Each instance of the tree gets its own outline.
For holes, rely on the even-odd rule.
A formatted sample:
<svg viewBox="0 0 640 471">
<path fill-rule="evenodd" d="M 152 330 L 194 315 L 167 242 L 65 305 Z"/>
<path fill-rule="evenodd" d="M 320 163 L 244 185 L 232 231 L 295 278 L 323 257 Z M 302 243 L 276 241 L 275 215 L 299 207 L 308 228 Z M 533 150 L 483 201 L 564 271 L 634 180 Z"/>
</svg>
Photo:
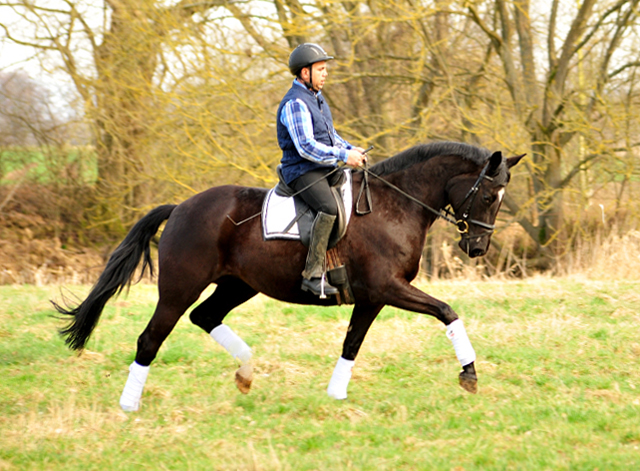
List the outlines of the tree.
<svg viewBox="0 0 640 471">
<path fill-rule="evenodd" d="M 19 30 L 14 26 L 2 25 L 8 40 L 40 50 L 56 53 L 82 100 L 86 117 L 92 125 L 94 141 L 98 158 L 98 183 L 103 202 L 103 220 L 107 220 L 115 213 L 117 221 L 127 224 L 132 217 L 131 210 L 151 204 L 154 192 L 149 177 L 153 175 L 154 148 L 158 138 L 154 133 L 168 110 L 170 100 L 164 90 L 162 67 L 166 67 L 167 56 L 180 54 L 180 48 L 189 45 L 181 42 L 181 36 L 188 37 L 198 29 L 192 18 L 221 3 L 213 1 L 196 3 L 182 2 L 168 6 L 163 2 L 139 0 L 108 0 L 103 5 L 103 17 L 96 16 L 92 3 L 69 1 L 61 1 L 57 7 L 52 7 L 49 2 L 18 2 L 2 5 L 18 14 L 26 24 L 35 25 L 33 30 Z"/>
<path fill-rule="evenodd" d="M 631 42 L 639 12 L 637 0 L 600 2 L 589 0 L 578 2 L 573 10 L 557 0 L 551 1 L 549 17 L 532 18 L 534 10 L 529 0 L 498 1 L 492 2 L 471 2 L 467 8 L 469 15 L 484 34 L 497 56 L 502 69 L 501 76 L 508 90 L 511 108 L 521 128 L 527 133 L 532 155 L 529 165 L 531 179 L 532 219 L 521 219 L 523 227 L 540 246 L 545 246 L 555 239 L 563 228 L 563 192 L 591 166 L 608 159 L 618 159 L 619 151 L 633 156 L 633 148 L 640 145 L 636 129 L 628 127 L 623 135 L 613 130 L 621 124 L 615 112 L 623 105 L 629 107 L 632 94 L 629 80 L 640 64 Z M 512 214 L 523 217 L 524 211 L 511 197 L 505 201 Z M 628 89 L 627 99 L 614 91 Z M 574 151 L 576 158 L 569 157 Z"/>
<path fill-rule="evenodd" d="M 100 187 L 108 209 L 126 224 L 132 219 L 124 209 L 143 209 L 158 202 L 177 199 L 215 183 L 272 184 L 280 153 L 275 139 L 274 112 L 291 79 L 286 64 L 290 50 L 305 40 L 321 43 L 335 56 L 325 94 L 331 105 L 339 132 L 355 143 L 377 145 L 371 160 L 385 158 L 408 146 L 433 139 L 460 140 L 516 153 L 529 151 L 528 171 L 514 182 L 504 203 L 513 220 L 517 220 L 542 254 L 558 253 L 569 245 L 578 225 L 566 225 L 575 216 L 563 217 L 563 209 L 587 205 L 597 191 L 613 191 L 621 211 L 632 193 L 638 173 L 638 94 L 637 25 L 640 0 L 586 0 L 570 2 L 532 0 L 438 0 L 350 1 L 298 0 L 177 2 L 173 4 L 150 0 L 107 0 L 97 16 L 88 2 L 64 0 L 57 9 L 38 2 L 20 0 L 3 8 L 11 8 L 38 28 L 20 33 L 10 25 L 4 26 L 7 39 L 59 54 L 84 103 L 86 116 L 92 124 L 99 161 Z"/>
</svg>

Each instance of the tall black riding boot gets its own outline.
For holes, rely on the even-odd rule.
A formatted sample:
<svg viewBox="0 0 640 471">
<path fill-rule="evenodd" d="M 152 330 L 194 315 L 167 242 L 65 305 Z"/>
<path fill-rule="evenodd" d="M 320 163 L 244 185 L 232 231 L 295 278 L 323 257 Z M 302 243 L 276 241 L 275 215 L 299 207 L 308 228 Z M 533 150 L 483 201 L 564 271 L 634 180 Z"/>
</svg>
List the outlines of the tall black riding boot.
<svg viewBox="0 0 640 471">
<path fill-rule="evenodd" d="M 324 263 L 329 240 L 336 217 L 319 211 L 312 226 L 312 231 L 308 254 L 305 269 L 302 273 L 303 279 L 301 288 L 305 291 L 309 291 L 318 296 L 325 295 L 334 295 L 338 294 L 338 290 L 325 281 L 323 287 Z"/>
</svg>

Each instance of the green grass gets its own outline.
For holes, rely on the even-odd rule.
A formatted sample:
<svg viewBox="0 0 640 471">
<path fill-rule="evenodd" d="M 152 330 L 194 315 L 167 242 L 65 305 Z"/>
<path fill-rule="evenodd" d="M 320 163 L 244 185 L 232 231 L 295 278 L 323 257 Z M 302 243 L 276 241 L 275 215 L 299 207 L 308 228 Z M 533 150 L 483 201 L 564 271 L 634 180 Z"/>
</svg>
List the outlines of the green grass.
<svg viewBox="0 0 640 471">
<path fill-rule="evenodd" d="M 59 325 L 47 300 L 60 297 L 58 287 L 0 286 L 0 470 L 178 469 L 253 470 L 627 470 L 640 468 L 640 282 L 537 279 L 523 282 L 439 283 L 421 286 L 425 291 L 449 303 L 463 318 L 478 355 L 479 394 L 469 395 L 457 386 L 458 363 L 441 324 L 428 317 L 386 307 L 372 327 L 357 359 L 347 401 L 333 401 L 325 393 L 349 321 L 350 307 L 320 309 L 285 304 L 258 297 L 230 314 L 226 322 L 254 348 L 255 379 L 252 393 L 243 397 L 232 383 L 236 367 L 227 353 L 183 317 L 153 363 L 139 413 L 124 414 L 117 404 L 134 354 L 136 339 L 151 316 L 157 295 L 155 286 L 139 285 L 108 306 L 82 357 L 67 350 L 55 331 Z M 88 287 L 71 287 L 71 291 L 82 296 Z"/>
</svg>

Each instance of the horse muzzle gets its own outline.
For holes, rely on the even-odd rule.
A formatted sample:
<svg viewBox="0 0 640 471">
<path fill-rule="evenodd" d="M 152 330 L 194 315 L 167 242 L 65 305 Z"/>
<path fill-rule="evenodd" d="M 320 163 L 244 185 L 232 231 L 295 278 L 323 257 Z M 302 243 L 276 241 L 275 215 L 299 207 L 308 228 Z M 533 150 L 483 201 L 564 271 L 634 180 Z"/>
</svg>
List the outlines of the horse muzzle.
<svg viewBox="0 0 640 471">
<path fill-rule="evenodd" d="M 466 253 L 470 258 L 474 258 L 484 256 L 488 251 L 490 240 L 490 234 L 484 234 L 476 236 L 467 234 L 463 234 L 459 244 L 458 244 L 462 251 Z"/>
</svg>

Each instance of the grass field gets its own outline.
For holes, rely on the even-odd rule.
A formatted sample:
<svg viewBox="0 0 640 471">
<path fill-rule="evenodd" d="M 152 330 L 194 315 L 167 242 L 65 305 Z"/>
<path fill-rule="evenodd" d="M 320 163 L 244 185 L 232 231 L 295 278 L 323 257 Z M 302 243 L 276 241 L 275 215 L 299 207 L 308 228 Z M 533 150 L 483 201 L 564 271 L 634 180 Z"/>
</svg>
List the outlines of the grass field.
<svg viewBox="0 0 640 471">
<path fill-rule="evenodd" d="M 0 470 L 130 470 L 149 469 L 192 470 L 627 470 L 640 468 L 640 282 L 536 279 L 522 282 L 441 282 L 420 287 L 452 305 L 464 320 L 478 356 L 479 393 L 471 396 L 457 386 L 458 362 L 441 325 L 431 318 L 386 307 L 373 326 L 356 362 L 347 401 L 332 401 L 325 393 L 351 315 L 348 307 L 322 309 L 289 305 L 258 297 L 228 316 L 227 322 L 254 350 L 255 378 L 253 392 L 243 397 L 232 382 L 236 367 L 230 356 L 184 317 L 162 348 L 150 371 L 140 412 L 124 414 L 117 404 L 134 354 L 136 339 L 151 315 L 156 298 L 155 286 L 139 285 L 107 307 L 86 352 L 80 357 L 67 350 L 55 331 L 59 325 L 47 300 L 60 297 L 60 287 L 0 286 Z M 81 297 L 89 288 L 72 286 L 71 291 Z"/>
</svg>

